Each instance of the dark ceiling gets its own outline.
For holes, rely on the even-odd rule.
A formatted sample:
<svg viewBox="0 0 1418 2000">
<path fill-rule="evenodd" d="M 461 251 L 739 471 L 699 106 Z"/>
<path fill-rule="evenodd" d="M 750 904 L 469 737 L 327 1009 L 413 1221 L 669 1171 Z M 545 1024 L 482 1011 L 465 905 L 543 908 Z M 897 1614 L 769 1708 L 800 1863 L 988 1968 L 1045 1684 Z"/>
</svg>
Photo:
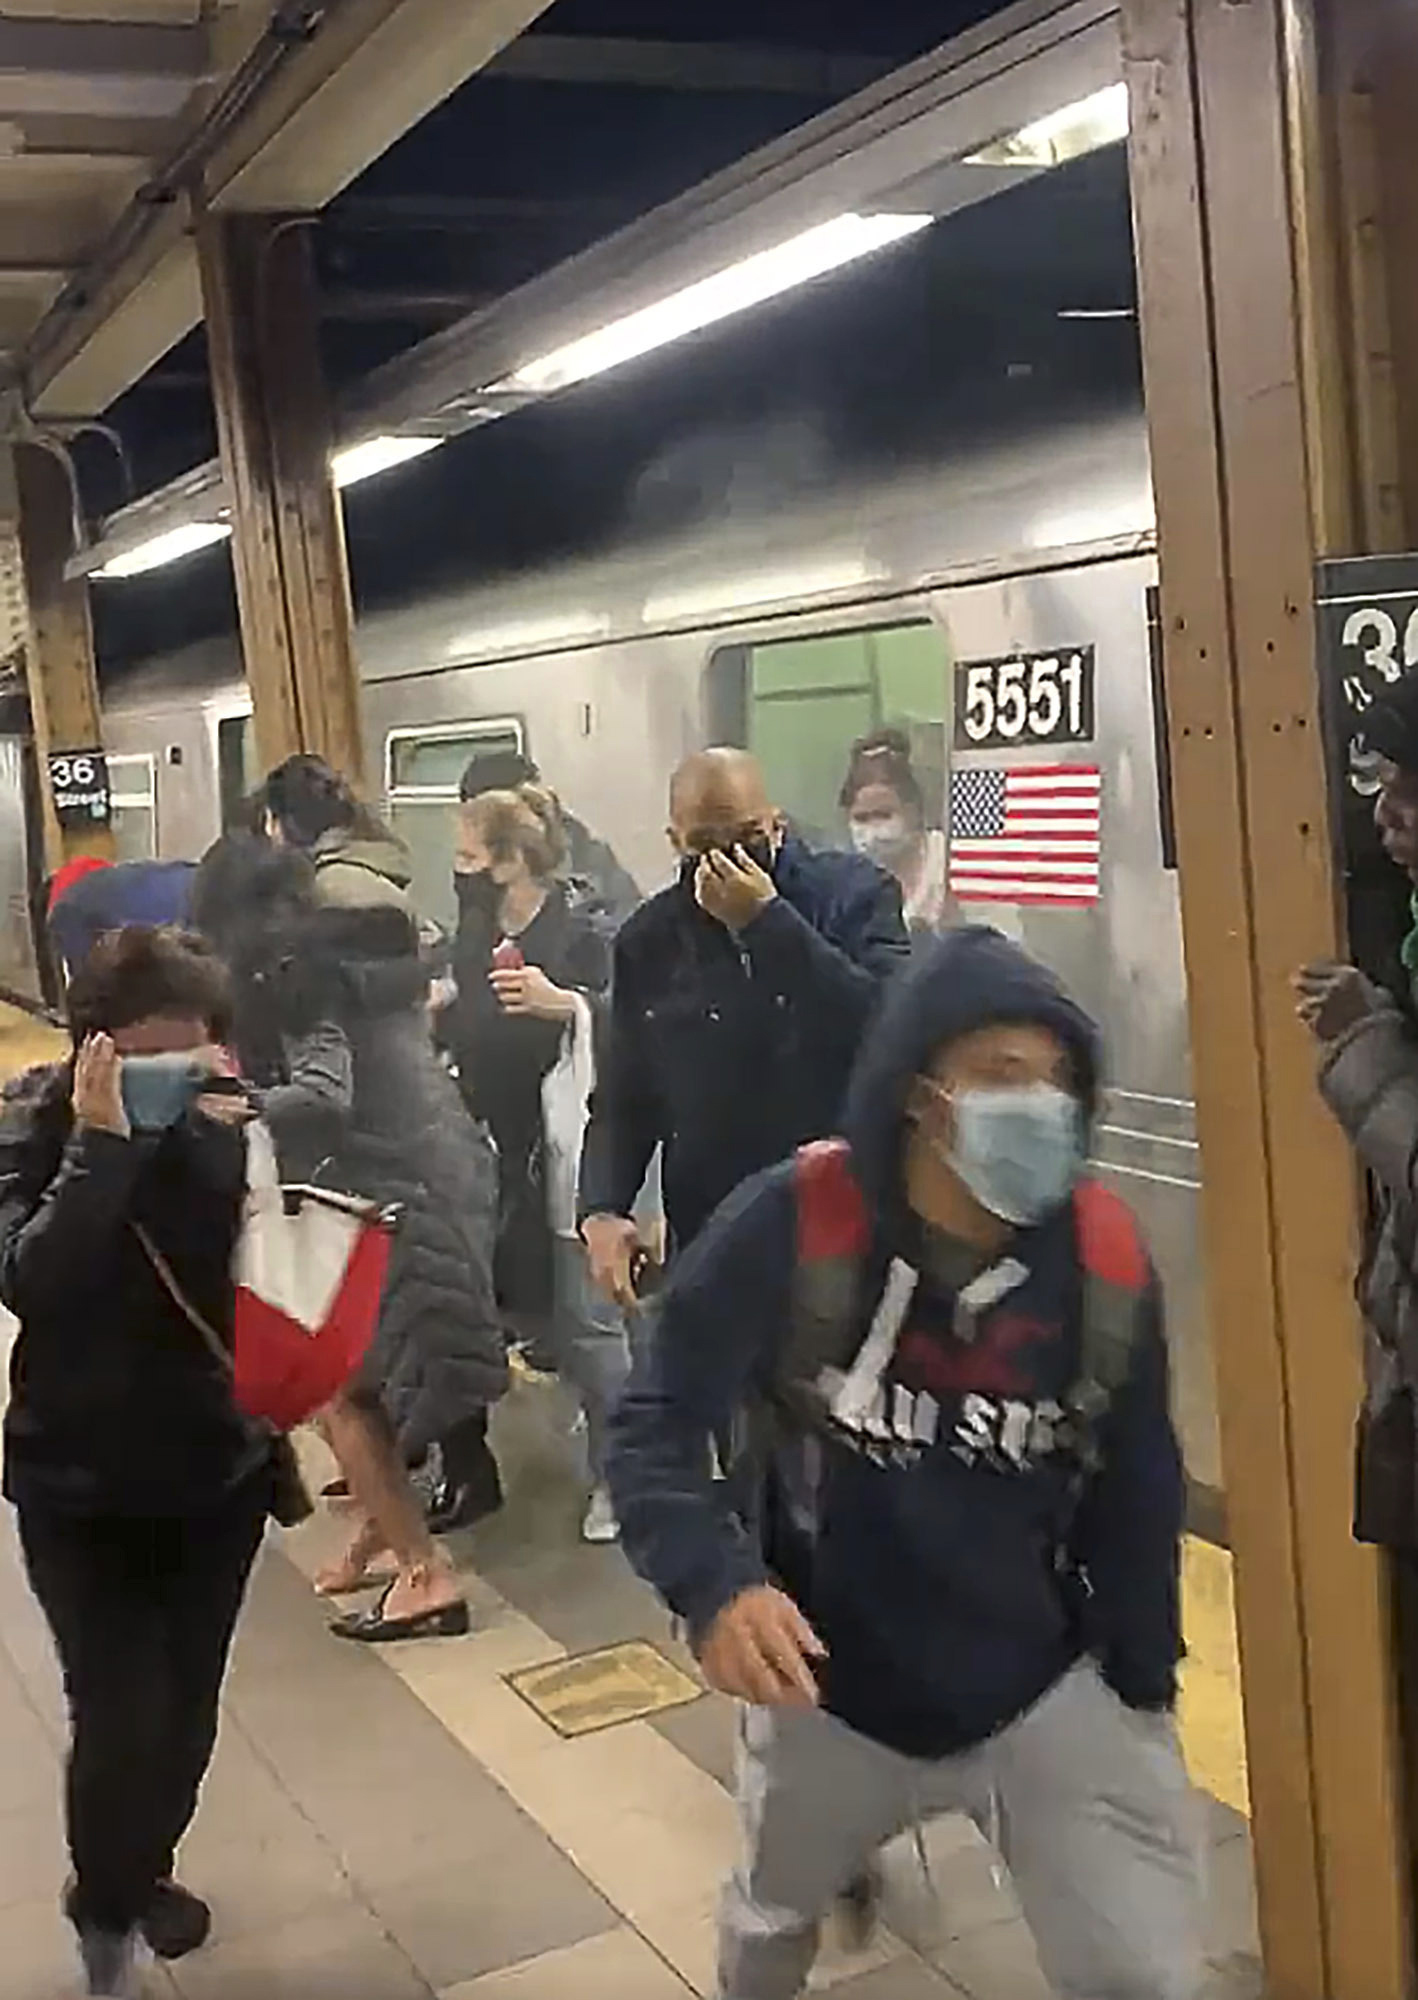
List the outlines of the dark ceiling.
<svg viewBox="0 0 1418 2000">
<path fill-rule="evenodd" d="M 662 530 L 827 485 L 873 465 L 918 455 L 973 430 L 1025 424 L 1042 413 L 1137 393 L 1136 328 L 1129 322 L 1060 320 L 1069 309 L 1132 305 L 1133 275 L 1125 161 L 1116 147 L 944 221 L 913 243 L 448 446 L 402 475 L 397 507 L 384 480 L 347 496 L 355 588 L 370 603 L 445 579 L 497 573 L 651 526 Z M 556 0 L 498 73 L 477 76 L 350 188 L 317 223 L 327 365 L 337 387 L 798 124 L 870 79 L 1001 8 L 975 0 L 674 0 Z M 196 333 L 109 413 L 128 447 L 139 492 L 211 456 L 216 446 L 202 335 Z M 100 651 L 107 671 L 232 620 L 230 564 L 220 554 L 185 566 L 181 590 L 170 572 L 97 593 Z M 82 459 L 86 498 L 101 509 L 120 500 L 112 459 L 96 447 Z"/>
</svg>

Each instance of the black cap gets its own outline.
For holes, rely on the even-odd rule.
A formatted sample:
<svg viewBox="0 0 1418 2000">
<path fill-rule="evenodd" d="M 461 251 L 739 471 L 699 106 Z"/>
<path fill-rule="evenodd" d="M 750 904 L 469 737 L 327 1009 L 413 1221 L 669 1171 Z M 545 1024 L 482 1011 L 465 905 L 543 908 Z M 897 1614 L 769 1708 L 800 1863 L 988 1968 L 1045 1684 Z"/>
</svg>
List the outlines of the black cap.
<svg viewBox="0 0 1418 2000">
<path fill-rule="evenodd" d="M 514 790 L 524 784 L 538 782 L 540 774 L 536 765 L 522 753 L 514 750 L 498 749 L 473 759 L 466 769 L 460 782 L 460 799 L 465 802 L 493 790 Z"/>
<path fill-rule="evenodd" d="M 1362 744 L 1370 753 L 1386 758 L 1405 772 L 1418 774 L 1418 671 L 1406 674 L 1375 700 L 1362 716 L 1359 733 Z"/>
</svg>

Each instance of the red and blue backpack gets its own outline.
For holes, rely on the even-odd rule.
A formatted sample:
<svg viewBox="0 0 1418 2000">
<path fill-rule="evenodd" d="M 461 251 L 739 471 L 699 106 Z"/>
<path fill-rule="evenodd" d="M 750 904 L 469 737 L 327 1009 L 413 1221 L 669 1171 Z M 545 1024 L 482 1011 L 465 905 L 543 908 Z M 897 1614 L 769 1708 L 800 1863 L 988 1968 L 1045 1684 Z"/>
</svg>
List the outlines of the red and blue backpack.
<svg viewBox="0 0 1418 2000">
<path fill-rule="evenodd" d="M 862 1277 L 872 1244 L 872 1214 L 852 1169 L 850 1147 L 836 1138 L 801 1147 L 795 1162 L 796 1248 L 790 1324 L 772 1400 L 790 1424 L 818 1428 L 826 1415 L 821 1384 L 848 1371 L 862 1342 Z M 1079 1181 L 1072 1198 L 1078 1257 L 1083 1283 L 1078 1374 L 1065 1397 L 1065 1443 L 1085 1473 L 1095 1470 L 1100 1462 L 1102 1429 L 1112 1404 L 1131 1376 L 1137 1350 L 1149 1322 L 1147 1301 L 1152 1282 L 1151 1262 L 1138 1225 L 1128 1206 L 1094 1178 Z"/>
</svg>

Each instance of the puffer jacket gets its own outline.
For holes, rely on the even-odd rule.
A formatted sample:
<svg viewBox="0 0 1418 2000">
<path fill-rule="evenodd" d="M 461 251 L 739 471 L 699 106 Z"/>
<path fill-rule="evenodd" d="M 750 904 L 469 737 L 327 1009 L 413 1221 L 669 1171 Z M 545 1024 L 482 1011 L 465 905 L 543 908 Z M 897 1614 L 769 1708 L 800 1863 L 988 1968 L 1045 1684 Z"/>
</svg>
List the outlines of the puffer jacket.
<svg viewBox="0 0 1418 2000">
<path fill-rule="evenodd" d="M 413 906 L 410 893 L 412 870 L 408 850 L 394 833 L 362 836 L 350 830 L 332 829 L 308 851 L 315 870 L 315 896 L 321 906 L 351 909 L 394 908 L 412 915 Z"/>
<path fill-rule="evenodd" d="M 1355 1532 L 1359 1540 L 1399 1549 L 1418 1549 L 1418 1037 L 1395 1007 L 1382 1004 L 1324 1050 L 1320 1088 L 1369 1176 L 1374 1208 L 1357 1290 L 1366 1325 L 1365 1359 L 1366 1394 L 1357 1441 Z"/>
</svg>

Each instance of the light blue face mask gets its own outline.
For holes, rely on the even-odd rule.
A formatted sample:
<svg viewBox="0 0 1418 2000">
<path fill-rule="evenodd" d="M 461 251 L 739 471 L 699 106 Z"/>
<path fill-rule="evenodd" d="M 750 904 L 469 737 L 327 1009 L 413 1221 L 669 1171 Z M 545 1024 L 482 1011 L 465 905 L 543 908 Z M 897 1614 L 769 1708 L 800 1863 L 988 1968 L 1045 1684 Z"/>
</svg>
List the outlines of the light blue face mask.
<svg viewBox="0 0 1418 2000">
<path fill-rule="evenodd" d="M 983 1207 L 1001 1219 L 1020 1227 L 1038 1223 L 1067 1200 L 1085 1164 L 1084 1117 L 1076 1099 L 1060 1088 L 1043 1082 L 1020 1087 L 968 1088 L 951 1092 L 954 1121 L 953 1142 L 940 1148 L 946 1162 Z"/>
</svg>

